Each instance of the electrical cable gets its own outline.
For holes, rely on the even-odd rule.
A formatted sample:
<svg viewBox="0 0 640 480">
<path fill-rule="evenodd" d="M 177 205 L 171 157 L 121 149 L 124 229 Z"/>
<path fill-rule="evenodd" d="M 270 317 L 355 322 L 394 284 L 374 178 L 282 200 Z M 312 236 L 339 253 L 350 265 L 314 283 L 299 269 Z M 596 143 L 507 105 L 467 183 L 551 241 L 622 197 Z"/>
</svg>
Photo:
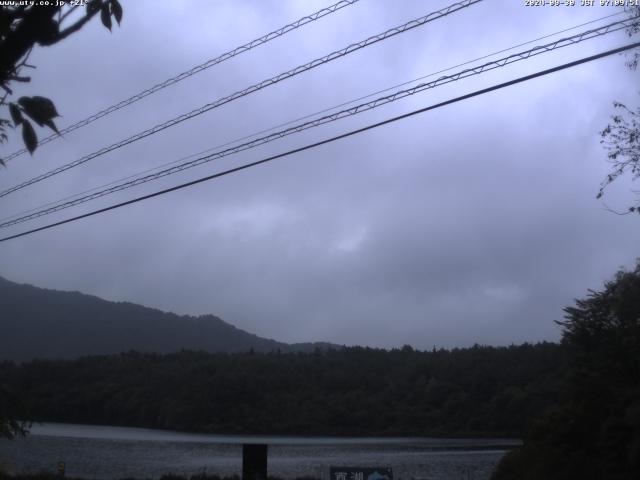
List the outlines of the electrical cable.
<svg viewBox="0 0 640 480">
<path fill-rule="evenodd" d="M 640 42 L 636 42 L 551 68 L 482 89 L 419 109 L 372 124 L 332 137 L 259 160 L 178 185 L 83 214 L 6 237 L 0 238 L 0 242 L 4 242 L 31 234 L 126 206 L 188 187 L 234 173 L 243 170 L 311 149 L 367 131 L 407 118 L 432 110 L 520 83 L 599 59 L 635 48 L 640 47 Z"/>
<path fill-rule="evenodd" d="M 1 222 L 45 208 L 110 186 L 165 167 L 179 163 L 204 154 L 277 129 L 336 109 L 392 90 L 446 72 L 496 55 L 526 45 L 572 30 L 616 16 L 623 15 L 625 11 L 615 13 L 570 27 L 497 51 L 440 70 L 408 81 L 403 82 L 333 106 L 263 129 L 186 156 L 159 165 L 109 182 L 57 200 L 26 210 L 0 218 Z"/>
<path fill-rule="evenodd" d="M 57 133 L 52 134 L 40 140 L 37 145 L 40 146 L 89 124 L 120 109 L 132 104 L 148 96 L 205 70 L 234 57 L 282 36 L 300 27 L 355 3 L 360 0 L 341 0 L 335 4 L 303 17 L 278 29 L 224 53 L 218 56 L 153 86 L 62 129 Z M 27 152 L 26 147 L 10 154 L 4 159 L 5 163 Z"/>
<path fill-rule="evenodd" d="M 218 107 L 299 74 L 338 59 L 356 51 L 446 16 L 480 2 L 484 0 L 463 0 L 444 8 L 390 29 L 380 34 L 372 36 L 362 41 L 358 42 L 302 65 L 241 90 L 160 124 L 115 143 L 67 164 L 61 166 L 0 192 L 0 198 L 31 185 L 78 166 L 107 153 L 154 134 Z"/>
<path fill-rule="evenodd" d="M 276 125 L 223 143 L 195 153 L 162 164 L 112 181 L 51 202 L 1 218 L 1 223 L 19 216 L 23 216 L 36 211 L 110 186 L 165 167 L 170 166 L 236 143 L 277 129 L 336 109 L 392 90 L 454 69 L 463 66 L 485 59 L 507 51 L 564 33 L 594 23 L 616 16 L 623 15 L 625 11 L 621 11 L 595 19 L 549 34 L 494 52 L 464 62 L 408 81 L 403 82 L 333 106 Z"/>
<path fill-rule="evenodd" d="M 218 159 L 256 147 L 287 136 L 350 116 L 358 114 L 438 86 L 456 81 L 509 65 L 518 61 L 525 60 L 537 55 L 621 30 L 627 27 L 630 20 L 623 20 L 590 30 L 521 52 L 446 76 L 441 77 L 431 82 L 419 84 L 409 89 L 401 90 L 389 95 L 331 114 L 327 115 L 251 141 L 223 150 L 141 177 L 50 207 L 41 209 L 26 215 L 0 223 L 0 228 L 5 228 L 68 208 L 114 193 L 146 183 Z"/>
</svg>

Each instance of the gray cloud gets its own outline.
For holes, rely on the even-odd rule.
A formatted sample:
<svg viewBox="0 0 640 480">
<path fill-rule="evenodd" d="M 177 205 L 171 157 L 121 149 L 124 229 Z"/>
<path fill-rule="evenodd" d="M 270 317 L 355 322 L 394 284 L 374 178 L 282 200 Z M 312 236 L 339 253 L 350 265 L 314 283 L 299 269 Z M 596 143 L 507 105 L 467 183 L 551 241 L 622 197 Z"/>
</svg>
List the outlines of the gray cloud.
<svg viewBox="0 0 640 480">
<path fill-rule="evenodd" d="M 389 347 L 408 344 L 424 348 L 558 339 L 562 307 L 600 285 L 622 265 L 631 265 L 638 253 L 638 220 L 609 214 L 594 197 L 607 166 L 597 133 L 607 122 L 613 99 L 637 104 L 637 75 L 625 69 L 623 57 L 617 56 L 422 115 L 298 155 L 130 207 L 0 245 L 0 273 L 7 278 L 51 288 L 78 290 L 116 300 L 127 300 L 181 313 L 212 313 L 257 334 L 287 341 L 324 340 Z M 223 107 L 2 200 L 0 215 L 11 214 L 175 159 L 415 77 L 610 13 L 609 8 L 528 9 L 516 2 L 485 3 Z M 125 22 L 110 35 L 97 22 L 60 45 L 33 53 L 38 72 L 23 92 L 51 96 L 64 116 L 60 123 L 67 124 L 324 5 L 320 2 L 164 2 L 160 4 L 139 1 L 125 6 Z M 369 35 L 441 7 L 448 2 L 363 2 L 164 91 L 37 151 L 35 157 L 16 160 L 0 175 L 2 189 L 229 93 Z M 275 153 L 527 73 L 625 43 L 623 33 L 443 87 L 363 115 L 277 142 L 92 204 L 77 213 Z M 626 183 L 606 195 L 613 206 L 626 205 L 631 197 Z"/>
</svg>

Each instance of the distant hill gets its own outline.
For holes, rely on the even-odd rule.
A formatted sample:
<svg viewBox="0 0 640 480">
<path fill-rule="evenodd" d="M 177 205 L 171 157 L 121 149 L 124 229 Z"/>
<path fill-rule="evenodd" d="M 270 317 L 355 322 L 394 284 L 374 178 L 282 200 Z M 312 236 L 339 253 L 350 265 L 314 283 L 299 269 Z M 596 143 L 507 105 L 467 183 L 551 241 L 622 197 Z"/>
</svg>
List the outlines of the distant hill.
<svg viewBox="0 0 640 480">
<path fill-rule="evenodd" d="M 237 328 L 213 315 L 193 316 L 182 316 L 127 302 L 113 302 L 77 292 L 68 292 L 38 288 L 30 285 L 15 283 L 0 277 L 0 360 L 27 360 L 39 358 L 74 358 L 87 355 L 110 354 L 131 351 L 167 353 L 183 350 L 200 350 L 210 352 L 246 352 L 252 349 L 257 352 L 282 351 L 312 351 L 316 348 L 338 347 L 327 343 L 311 343 L 289 344 L 257 336 Z"/>
</svg>

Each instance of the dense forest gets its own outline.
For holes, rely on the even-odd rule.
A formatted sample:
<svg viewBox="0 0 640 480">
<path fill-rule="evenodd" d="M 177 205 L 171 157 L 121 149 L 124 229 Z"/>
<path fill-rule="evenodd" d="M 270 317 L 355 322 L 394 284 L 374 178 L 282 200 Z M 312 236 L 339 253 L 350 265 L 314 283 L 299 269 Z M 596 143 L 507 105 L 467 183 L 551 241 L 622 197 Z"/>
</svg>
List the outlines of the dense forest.
<svg viewBox="0 0 640 480">
<path fill-rule="evenodd" d="M 0 380 L 21 402 L 22 412 L 6 412 L 6 416 L 25 415 L 34 420 L 134 426 L 206 432 L 284 434 L 388 435 L 522 436 L 530 420 L 557 401 L 565 359 L 564 349 L 554 343 L 495 348 L 477 346 L 467 349 L 416 351 L 409 347 L 389 351 L 366 348 L 349 348 L 337 350 L 318 350 L 314 353 L 273 353 L 216 354 L 188 351 L 164 355 L 133 352 L 110 356 L 95 356 L 72 360 L 37 360 L 20 364 L 5 362 L 0 365 Z"/>
<path fill-rule="evenodd" d="M 562 345 L 567 355 L 566 371 L 557 402 L 542 415 L 534 420 L 527 431 L 522 448 L 507 454 L 494 475 L 494 480 L 560 480 L 569 479 L 592 480 L 635 480 L 640 478 L 640 260 L 633 271 L 620 271 L 612 281 L 606 283 L 602 291 L 591 291 L 587 298 L 576 301 L 575 306 L 565 308 L 565 321 L 559 322 L 563 330 Z"/>
<path fill-rule="evenodd" d="M 493 475 L 494 480 L 580 479 L 585 480 L 628 480 L 640 478 L 640 261 L 633 271 L 621 271 L 599 291 L 594 291 L 565 310 L 561 344 L 544 343 L 504 347 L 475 346 L 465 349 L 418 351 L 408 346 L 390 351 L 357 347 L 334 349 L 321 347 L 310 353 L 284 351 L 229 353 L 187 351 L 165 354 L 132 352 L 67 360 L 41 359 L 22 363 L 9 361 L 0 362 L 0 425 L 12 427 L 6 420 L 19 418 L 35 420 L 151 427 L 191 431 L 225 433 L 456 436 L 515 436 L 524 438 L 523 447 L 506 454 Z"/>
</svg>

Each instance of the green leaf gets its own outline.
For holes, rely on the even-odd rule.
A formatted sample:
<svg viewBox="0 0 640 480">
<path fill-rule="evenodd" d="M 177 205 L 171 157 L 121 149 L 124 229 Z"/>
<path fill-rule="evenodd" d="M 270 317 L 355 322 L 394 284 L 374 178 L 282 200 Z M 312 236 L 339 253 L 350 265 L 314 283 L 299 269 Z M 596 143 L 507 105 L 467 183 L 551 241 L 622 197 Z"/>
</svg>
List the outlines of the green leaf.
<svg viewBox="0 0 640 480">
<path fill-rule="evenodd" d="M 119 26 L 122 20 L 123 10 L 118 0 L 111 0 L 111 11 Z"/>
<path fill-rule="evenodd" d="M 0 34 L 5 35 L 9 33 L 11 25 L 14 19 L 13 15 L 6 11 L 2 10 L 0 13 Z"/>
<path fill-rule="evenodd" d="M 22 114 L 19 107 L 14 103 L 10 103 L 9 106 L 10 113 L 15 126 L 18 126 L 23 120 Z"/>
<path fill-rule="evenodd" d="M 101 6 L 101 0 L 91 0 L 86 4 L 86 8 L 87 14 L 91 14 L 97 11 Z"/>
<path fill-rule="evenodd" d="M 101 9 L 101 20 L 104 26 L 110 30 L 111 32 L 112 24 L 110 16 L 110 12 L 108 4 L 104 4 Z"/>
<path fill-rule="evenodd" d="M 52 101 L 47 98 L 38 96 L 32 97 L 22 97 L 17 101 L 22 107 L 25 113 L 36 122 L 40 126 L 46 125 L 49 121 L 58 116 L 59 116 Z"/>
<path fill-rule="evenodd" d="M 49 120 L 45 122 L 43 122 L 44 124 L 45 125 L 54 131 L 59 135 L 60 135 L 60 133 L 57 128 L 53 120 Z"/>
<path fill-rule="evenodd" d="M 30 153 L 32 155 L 37 146 L 37 137 L 35 132 L 30 122 L 25 119 L 22 123 L 23 127 L 22 134 L 25 145 Z"/>
</svg>

